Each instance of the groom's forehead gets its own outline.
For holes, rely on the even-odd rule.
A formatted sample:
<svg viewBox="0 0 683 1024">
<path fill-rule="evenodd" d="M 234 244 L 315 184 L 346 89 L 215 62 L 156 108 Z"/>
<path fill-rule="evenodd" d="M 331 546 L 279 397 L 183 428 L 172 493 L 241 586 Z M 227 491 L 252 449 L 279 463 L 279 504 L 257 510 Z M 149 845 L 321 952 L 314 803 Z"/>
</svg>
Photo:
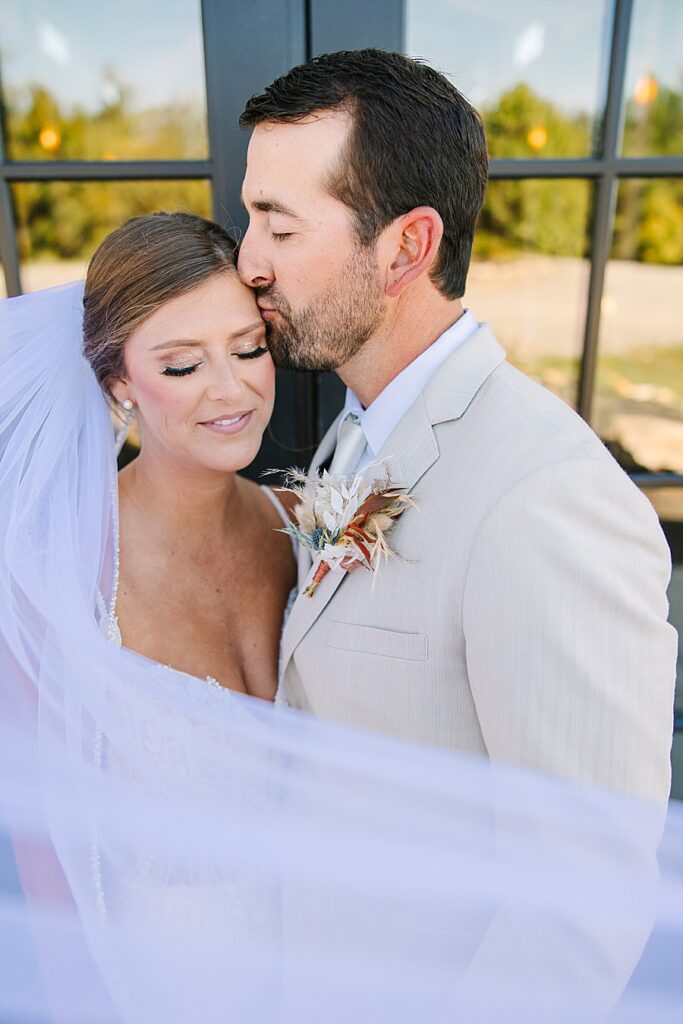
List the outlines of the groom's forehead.
<svg viewBox="0 0 683 1024">
<path fill-rule="evenodd" d="M 255 127 L 248 147 L 246 181 L 254 179 L 272 180 L 274 176 L 290 175 L 298 180 L 302 175 L 310 182 L 311 177 L 322 176 L 337 161 L 341 148 L 346 140 L 350 126 L 349 116 L 339 111 L 323 111 L 294 122 L 263 122 Z"/>
</svg>

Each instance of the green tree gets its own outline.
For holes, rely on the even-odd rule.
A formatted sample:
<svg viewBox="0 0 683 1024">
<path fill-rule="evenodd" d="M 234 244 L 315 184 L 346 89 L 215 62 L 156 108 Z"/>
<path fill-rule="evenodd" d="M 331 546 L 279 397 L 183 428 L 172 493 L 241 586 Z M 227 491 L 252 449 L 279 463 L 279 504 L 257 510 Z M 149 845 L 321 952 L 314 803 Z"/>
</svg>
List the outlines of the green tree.
<svg viewBox="0 0 683 1024">
<path fill-rule="evenodd" d="M 645 262 L 675 265 L 683 263 L 683 182 L 679 180 L 638 180 L 622 182 L 619 188 L 616 210 L 613 251 L 616 258 L 631 259 Z M 683 136 L 683 83 L 681 91 L 659 86 L 652 103 L 645 104 L 630 100 L 626 109 L 623 151 L 628 156 L 657 156 L 680 155 Z"/>
<path fill-rule="evenodd" d="M 584 181 L 530 179 L 491 182 L 475 240 L 475 253 L 480 258 L 502 258 L 522 251 L 572 256 L 581 256 L 585 253 L 589 195 L 589 188 Z M 528 158 L 534 156 L 577 156 L 587 152 L 590 142 L 590 124 L 586 115 L 581 114 L 572 119 L 563 115 L 552 104 L 536 95 L 528 85 L 521 83 L 504 93 L 493 108 L 484 111 L 483 115 L 491 155 L 502 158 Z"/>
<path fill-rule="evenodd" d="M 24 98 L 16 97 L 8 105 L 7 130 L 10 156 L 14 159 L 32 160 L 71 159 L 163 159 L 180 151 L 181 144 L 193 149 L 195 155 L 202 145 L 201 119 L 197 111 L 186 105 L 173 105 L 139 113 L 129 113 L 131 98 L 124 86 L 112 87 L 109 92 L 116 98 L 92 115 L 79 108 L 65 114 L 49 92 L 40 86 L 33 86 Z M 23 260 L 41 258 L 87 258 L 107 233 L 130 217 L 160 209 L 183 209 L 210 216 L 210 189 L 205 181 L 118 182 L 26 182 L 13 187 L 20 255 Z M 53 134 L 45 137 L 46 128 Z"/>
<path fill-rule="evenodd" d="M 495 107 L 482 111 L 491 155 L 498 158 L 563 157 L 585 156 L 589 154 L 591 143 L 589 118 L 582 113 L 570 118 L 561 113 L 553 104 L 541 98 L 526 83 L 520 83 L 501 95 Z M 544 133 L 534 136 L 534 131 Z"/>
</svg>

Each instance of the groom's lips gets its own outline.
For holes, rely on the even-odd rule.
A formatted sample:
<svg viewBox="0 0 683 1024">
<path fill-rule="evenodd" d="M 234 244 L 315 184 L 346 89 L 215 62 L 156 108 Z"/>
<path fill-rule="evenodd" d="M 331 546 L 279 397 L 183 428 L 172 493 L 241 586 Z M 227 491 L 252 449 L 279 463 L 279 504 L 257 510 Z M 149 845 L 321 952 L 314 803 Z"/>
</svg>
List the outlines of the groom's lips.
<svg viewBox="0 0 683 1024">
<path fill-rule="evenodd" d="M 262 318 L 265 320 L 271 319 L 273 315 L 277 314 L 278 310 L 274 307 L 270 307 L 258 302 L 258 304 Z"/>
</svg>

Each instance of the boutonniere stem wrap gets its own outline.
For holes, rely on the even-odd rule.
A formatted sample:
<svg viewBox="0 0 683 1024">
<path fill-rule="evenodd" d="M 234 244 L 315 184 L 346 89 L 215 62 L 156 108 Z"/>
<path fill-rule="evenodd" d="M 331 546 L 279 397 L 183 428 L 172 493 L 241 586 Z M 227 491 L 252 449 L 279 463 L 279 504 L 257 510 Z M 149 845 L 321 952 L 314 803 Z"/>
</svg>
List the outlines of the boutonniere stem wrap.
<svg viewBox="0 0 683 1024">
<path fill-rule="evenodd" d="M 377 576 L 383 562 L 394 555 L 386 536 L 406 508 L 415 504 L 412 498 L 400 488 L 396 488 L 389 477 L 366 484 L 360 475 L 349 477 L 334 476 L 325 471 L 320 475 L 308 476 L 297 471 L 289 471 L 287 489 L 299 499 L 294 511 L 296 523 L 282 530 L 314 553 L 319 561 L 312 580 L 303 592 L 310 598 L 330 570 L 349 572 L 362 566 Z"/>
</svg>

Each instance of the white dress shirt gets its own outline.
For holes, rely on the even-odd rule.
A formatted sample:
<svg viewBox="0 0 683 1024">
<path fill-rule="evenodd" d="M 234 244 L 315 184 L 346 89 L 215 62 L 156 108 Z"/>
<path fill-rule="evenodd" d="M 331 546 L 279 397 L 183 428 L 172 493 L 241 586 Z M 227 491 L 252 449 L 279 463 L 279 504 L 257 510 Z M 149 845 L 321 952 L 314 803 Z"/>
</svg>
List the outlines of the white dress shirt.
<svg viewBox="0 0 683 1024">
<path fill-rule="evenodd" d="M 347 388 L 343 414 L 340 420 L 340 426 L 348 413 L 356 412 L 364 431 L 367 444 L 355 468 L 356 472 L 361 471 L 376 457 L 398 423 L 414 403 L 433 375 L 450 355 L 473 334 L 479 325 L 470 311 L 466 309 L 461 317 L 432 344 L 401 371 L 365 410 L 353 391 Z"/>
</svg>

